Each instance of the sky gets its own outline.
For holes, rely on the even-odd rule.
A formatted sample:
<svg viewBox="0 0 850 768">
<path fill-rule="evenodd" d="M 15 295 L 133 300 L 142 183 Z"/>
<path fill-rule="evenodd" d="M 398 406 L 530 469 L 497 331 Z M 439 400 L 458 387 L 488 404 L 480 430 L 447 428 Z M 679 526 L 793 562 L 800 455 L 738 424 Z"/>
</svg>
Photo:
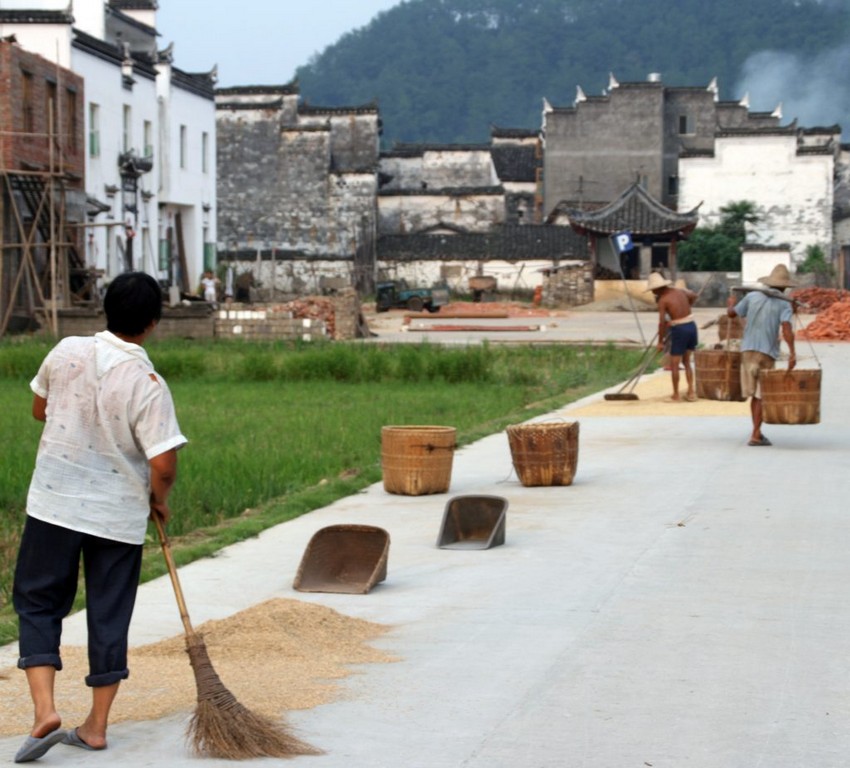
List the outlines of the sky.
<svg viewBox="0 0 850 768">
<path fill-rule="evenodd" d="M 334 43 L 345 33 L 365 26 L 380 12 L 401 4 L 402 0 L 236 0 L 158 0 L 157 27 L 160 34 L 158 47 L 162 49 L 174 42 L 174 63 L 179 69 L 189 72 L 206 72 L 218 65 L 218 87 L 279 84 L 290 83 L 297 67 L 307 64 L 310 58 Z"/>
</svg>

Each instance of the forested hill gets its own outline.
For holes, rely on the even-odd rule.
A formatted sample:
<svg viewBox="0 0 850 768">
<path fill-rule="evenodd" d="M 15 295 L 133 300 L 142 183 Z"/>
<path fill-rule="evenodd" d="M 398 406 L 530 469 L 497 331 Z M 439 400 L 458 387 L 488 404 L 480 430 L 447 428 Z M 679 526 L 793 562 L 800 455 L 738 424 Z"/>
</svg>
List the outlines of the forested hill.
<svg viewBox="0 0 850 768">
<path fill-rule="evenodd" d="M 665 85 L 707 85 L 717 76 L 723 99 L 741 99 L 751 80 L 761 93 L 751 93 L 751 109 L 771 111 L 782 99 L 786 121 L 797 117 L 807 126 L 841 123 L 846 132 L 850 125 L 850 90 L 846 75 L 850 61 L 850 0 L 408 0 L 344 37 L 296 71 L 303 99 L 316 106 L 354 106 L 378 100 L 384 126 L 384 145 L 390 147 L 395 141 L 450 143 L 487 141 L 491 126 L 539 129 L 544 96 L 554 106 L 571 106 L 579 84 L 589 97 L 602 94 L 611 71 L 620 82 L 644 80 L 650 72 L 660 73 Z M 810 79 L 820 82 L 827 105 L 823 113 L 798 114 L 792 110 L 805 101 L 811 110 Z M 782 96 L 764 106 L 755 99 L 773 98 L 771 87 Z"/>
</svg>

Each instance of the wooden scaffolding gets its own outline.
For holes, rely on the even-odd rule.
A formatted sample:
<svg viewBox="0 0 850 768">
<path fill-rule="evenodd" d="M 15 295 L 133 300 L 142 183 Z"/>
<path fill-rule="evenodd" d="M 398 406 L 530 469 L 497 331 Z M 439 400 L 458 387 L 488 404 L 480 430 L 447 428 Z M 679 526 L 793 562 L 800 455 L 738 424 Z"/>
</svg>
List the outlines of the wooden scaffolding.
<svg viewBox="0 0 850 768">
<path fill-rule="evenodd" d="M 11 331 L 32 330 L 43 326 L 58 336 L 58 309 L 92 303 L 97 297 L 95 271 L 87 268 L 78 246 L 83 222 L 69 222 L 67 199 L 74 179 L 56 165 L 51 151 L 48 171 L 33 171 L 0 167 L 0 337 Z M 54 142 L 48 138 L 51 148 Z"/>
</svg>

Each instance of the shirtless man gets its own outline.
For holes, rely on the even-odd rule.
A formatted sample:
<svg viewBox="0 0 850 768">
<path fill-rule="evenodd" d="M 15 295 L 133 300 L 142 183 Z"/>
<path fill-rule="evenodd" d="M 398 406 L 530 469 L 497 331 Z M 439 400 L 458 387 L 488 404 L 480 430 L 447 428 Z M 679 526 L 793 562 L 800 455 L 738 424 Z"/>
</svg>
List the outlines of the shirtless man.
<svg viewBox="0 0 850 768">
<path fill-rule="evenodd" d="M 679 387 L 680 375 L 679 371 L 680 363 L 684 363 L 687 386 L 686 399 L 690 402 L 697 400 L 694 385 L 694 374 L 691 366 L 692 354 L 698 342 L 698 330 L 692 314 L 692 307 L 698 296 L 694 292 L 687 289 L 672 287 L 672 282 L 655 272 L 649 275 L 646 291 L 651 291 L 655 296 L 659 312 L 658 345 L 659 351 L 663 350 L 669 332 L 671 373 L 673 390 L 672 401 L 680 401 Z"/>
</svg>

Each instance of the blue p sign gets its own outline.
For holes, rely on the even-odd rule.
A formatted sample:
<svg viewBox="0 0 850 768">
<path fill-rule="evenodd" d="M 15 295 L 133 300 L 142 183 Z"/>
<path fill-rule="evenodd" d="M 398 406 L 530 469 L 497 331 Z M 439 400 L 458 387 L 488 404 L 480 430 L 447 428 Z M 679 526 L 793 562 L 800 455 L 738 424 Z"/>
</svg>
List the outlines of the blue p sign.
<svg viewBox="0 0 850 768">
<path fill-rule="evenodd" d="M 618 253 L 622 254 L 623 253 L 632 250 L 634 246 L 632 240 L 631 233 L 627 232 L 622 232 L 614 235 L 614 240 Z"/>
</svg>

